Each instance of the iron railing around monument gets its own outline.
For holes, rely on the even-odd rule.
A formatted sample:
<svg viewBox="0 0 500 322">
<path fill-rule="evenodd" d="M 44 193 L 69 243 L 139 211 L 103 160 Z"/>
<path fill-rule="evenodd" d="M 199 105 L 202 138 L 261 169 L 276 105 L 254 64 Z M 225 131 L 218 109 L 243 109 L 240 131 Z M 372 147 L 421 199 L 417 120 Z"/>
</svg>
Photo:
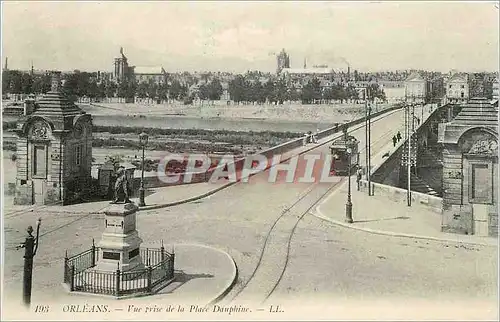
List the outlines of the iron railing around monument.
<svg viewBox="0 0 500 322">
<path fill-rule="evenodd" d="M 164 247 L 157 249 L 150 248 L 140 249 L 139 253 L 146 267 L 128 272 L 121 271 L 118 266 L 115 271 L 100 271 L 95 269 L 99 252 L 99 248 L 93 245 L 90 249 L 71 257 L 65 256 L 64 265 L 64 282 L 68 287 L 70 291 L 74 291 L 107 295 L 120 296 L 136 294 L 152 294 L 156 287 L 174 279 L 174 268 L 175 254 L 165 251 Z"/>
</svg>

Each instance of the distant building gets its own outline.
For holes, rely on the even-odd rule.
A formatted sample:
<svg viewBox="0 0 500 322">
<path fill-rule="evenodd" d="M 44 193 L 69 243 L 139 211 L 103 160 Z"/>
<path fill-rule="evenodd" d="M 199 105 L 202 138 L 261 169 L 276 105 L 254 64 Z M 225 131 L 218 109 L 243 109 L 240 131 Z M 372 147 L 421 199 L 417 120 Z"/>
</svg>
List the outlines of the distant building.
<svg viewBox="0 0 500 322">
<path fill-rule="evenodd" d="M 448 79 L 445 84 L 446 90 L 446 102 L 451 103 L 457 104 L 466 103 L 469 98 L 469 84 L 468 77 L 466 74 L 456 73 Z"/>
<path fill-rule="evenodd" d="M 428 93 L 427 98 L 428 96 L 427 102 L 430 103 L 442 103 L 443 100 L 445 96 L 445 87 L 444 80 L 442 76 L 436 76 L 432 77 L 432 75 L 428 80 Z"/>
<path fill-rule="evenodd" d="M 159 66 L 153 67 L 143 67 L 137 66 L 133 68 L 133 74 L 137 83 L 153 81 L 157 84 L 162 84 L 166 82 L 167 74 L 163 67 Z"/>
<path fill-rule="evenodd" d="M 114 59 L 114 63 L 113 80 L 119 83 L 120 82 L 124 81 L 129 80 L 131 79 L 133 75 L 133 71 L 134 67 L 133 66 L 129 66 L 127 57 L 123 54 L 123 48 L 120 48 L 120 51 L 121 57 L 116 58 Z"/>
<path fill-rule="evenodd" d="M 283 69 L 286 68 L 290 68 L 290 61 L 289 56 L 285 51 L 283 48 L 282 50 L 277 56 L 277 74 L 280 74 Z"/>
<path fill-rule="evenodd" d="M 324 67 L 320 68 L 301 68 L 303 69 L 297 68 L 286 68 L 282 69 L 281 74 L 295 76 L 333 76 L 335 73 L 333 69 L 327 67 Z"/>
<path fill-rule="evenodd" d="M 380 87 L 384 92 L 386 97 L 387 102 L 391 103 L 395 103 L 400 102 L 405 100 L 405 85 L 403 82 L 399 81 L 379 81 L 378 83 Z"/>
<path fill-rule="evenodd" d="M 422 103 L 426 101 L 428 93 L 428 82 L 421 74 L 417 72 L 413 72 L 404 82 L 405 86 L 405 95 L 406 99 L 413 102 Z"/>
</svg>

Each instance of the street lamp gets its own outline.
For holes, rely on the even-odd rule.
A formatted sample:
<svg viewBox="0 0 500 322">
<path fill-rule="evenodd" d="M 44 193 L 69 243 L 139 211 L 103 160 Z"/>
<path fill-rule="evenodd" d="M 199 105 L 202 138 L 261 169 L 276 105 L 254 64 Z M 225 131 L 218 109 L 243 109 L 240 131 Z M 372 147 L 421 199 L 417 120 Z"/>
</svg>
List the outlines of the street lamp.
<svg viewBox="0 0 500 322">
<path fill-rule="evenodd" d="M 346 206 L 346 217 L 345 221 L 348 223 L 353 223 L 352 212 L 351 191 L 351 168 L 353 145 L 354 144 L 353 140 L 346 140 L 346 152 L 348 155 L 348 192 Z"/>
<path fill-rule="evenodd" d="M 144 181 L 144 177 L 145 157 L 145 146 L 147 145 L 148 141 L 148 134 L 143 132 L 139 135 L 139 141 L 142 148 L 142 164 L 141 179 L 139 193 L 139 207 L 143 207 L 146 205 L 145 202 L 145 196 Z"/>
<path fill-rule="evenodd" d="M 33 228 L 30 224 L 27 229 L 28 236 L 26 237 L 25 242 L 21 244 L 18 248 L 25 248 L 24 262 L 23 283 L 23 303 L 29 308 L 31 302 L 32 280 L 33 263 L 33 259 L 36 254 L 38 247 L 39 232 L 41 223 L 41 218 L 39 218 L 37 222 L 36 238 L 33 234 Z"/>
</svg>

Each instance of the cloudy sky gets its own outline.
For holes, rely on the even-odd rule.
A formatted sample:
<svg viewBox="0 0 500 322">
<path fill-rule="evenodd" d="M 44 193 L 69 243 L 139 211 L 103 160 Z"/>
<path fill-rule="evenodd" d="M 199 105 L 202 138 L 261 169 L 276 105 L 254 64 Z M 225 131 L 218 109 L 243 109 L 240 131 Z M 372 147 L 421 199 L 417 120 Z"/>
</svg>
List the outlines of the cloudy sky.
<svg viewBox="0 0 500 322">
<path fill-rule="evenodd" d="M 345 69 L 348 61 L 352 68 L 365 71 L 391 70 L 412 68 L 445 71 L 452 69 L 467 71 L 498 69 L 499 27 L 499 12 L 494 2 L 477 3 L 383 2 L 214 2 L 27 2 L 2 2 L 2 56 L 9 58 L 9 68 L 29 69 L 32 59 L 36 69 L 83 70 L 112 70 L 113 58 L 118 56 L 121 45 L 132 66 L 164 66 L 167 71 L 202 70 L 243 72 L 249 70 L 275 71 L 276 65 L 275 54 L 284 47 L 290 55 L 292 67 L 302 67 L 305 57 L 309 64 L 327 64 L 332 67 Z"/>
</svg>

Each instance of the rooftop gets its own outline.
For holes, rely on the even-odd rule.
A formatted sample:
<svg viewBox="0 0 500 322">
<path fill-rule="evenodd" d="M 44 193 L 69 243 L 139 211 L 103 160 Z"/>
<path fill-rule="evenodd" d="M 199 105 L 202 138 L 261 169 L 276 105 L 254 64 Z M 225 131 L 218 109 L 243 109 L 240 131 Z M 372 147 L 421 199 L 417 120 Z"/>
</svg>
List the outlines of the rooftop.
<svg viewBox="0 0 500 322">
<path fill-rule="evenodd" d="M 166 73 L 163 67 L 161 66 L 136 66 L 134 69 L 134 73 L 137 74 L 160 75 L 164 75 Z"/>
<path fill-rule="evenodd" d="M 329 68 L 300 68 L 302 69 L 294 68 L 284 68 L 283 70 L 282 68 L 282 73 L 295 74 L 332 74 L 334 73 L 333 69 Z"/>
</svg>

